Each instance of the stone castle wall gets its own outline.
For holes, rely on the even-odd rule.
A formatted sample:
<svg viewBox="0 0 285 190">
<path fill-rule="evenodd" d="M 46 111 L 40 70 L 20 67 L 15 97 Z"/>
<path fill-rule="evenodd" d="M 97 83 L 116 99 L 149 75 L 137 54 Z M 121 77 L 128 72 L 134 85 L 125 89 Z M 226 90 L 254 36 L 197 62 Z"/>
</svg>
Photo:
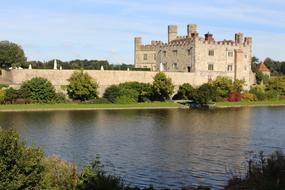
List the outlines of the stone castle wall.
<svg viewBox="0 0 285 190">
<path fill-rule="evenodd" d="M 8 71 L 2 70 L 2 79 L 9 82 L 12 87 L 18 88 L 24 81 L 32 79 L 34 77 L 40 77 L 47 78 L 55 87 L 59 91 L 64 91 L 66 85 L 68 85 L 68 80 L 74 71 L 75 70 L 38 70 L 36 69 L 32 70 L 25 69 L 21 70 L 14 70 Z M 153 78 L 157 72 L 145 71 L 112 71 L 90 70 L 86 70 L 86 72 L 92 76 L 98 82 L 99 86 L 99 95 L 102 96 L 106 88 L 114 84 L 121 84 L 119 83 L 134 81 L 148 83 L 153 83 Z M 189 83 L 194 86 L 198 86 L 204 83 L 208 83 L 208 73 L 206 72 L 185 73 L 179 72 L 165 72 L 166 75 L 172 79 L 174 85 L 177 91 L 178 87 L 184 83 Z M 220 75 L 227 76 L 227 73 L 221 72 L 212 72 L 213 79 Z"/>
</svg>

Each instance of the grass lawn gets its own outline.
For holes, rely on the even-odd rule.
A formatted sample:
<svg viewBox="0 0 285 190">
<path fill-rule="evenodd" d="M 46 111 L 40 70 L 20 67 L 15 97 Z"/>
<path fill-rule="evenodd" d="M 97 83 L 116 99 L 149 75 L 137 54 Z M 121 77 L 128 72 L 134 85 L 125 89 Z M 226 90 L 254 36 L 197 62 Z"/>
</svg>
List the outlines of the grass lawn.
<svg viewBox="0 0 285 190">
<path fill-rule="evenodd" d="M 266 101 L 262 101 L 248 102 L 217 102 L 215 105 L 215 107 L 219 108 L 230 107 L 238 107 L 255 106 L 285 106 L 285 100 L 270 100 Z"/>
<path fill-rule="evenodd" d="M 0 111 L 24 111 L 51 110 L 78 110 L 99 109 L 144 109 L 165 108 L 177 108 L 181 107 L 181 105 L 173 102 L 153 102 L 149 103 L 144 103 L 124 104 L 83 104 L 75 103 L 55 104 L 16 104 L 4 105 L 0 105 Z"/>
</svg>

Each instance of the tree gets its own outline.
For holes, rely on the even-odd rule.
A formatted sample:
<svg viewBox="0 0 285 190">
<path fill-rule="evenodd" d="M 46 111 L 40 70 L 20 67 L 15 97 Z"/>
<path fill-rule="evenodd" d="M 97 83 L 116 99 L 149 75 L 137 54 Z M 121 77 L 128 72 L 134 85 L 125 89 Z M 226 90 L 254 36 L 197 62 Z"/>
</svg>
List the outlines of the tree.
<svg viewBox="0 0 285 190">
<path fill-rule="evenodd" d="M 169 100 L 171 95 L 173 94 L 174 90 L 174 86 L 172 83 L 172 82 L 171 78 L 168 78 L 163 72 L 159 72 L 154 76 L 153 87 L 154 99 L 162 101 Z"/>
<path fill-rule="evenodd" d="M 18 45 L 14 43 L 7 41 L 1 41 L 0 44 L 0 66 L 3 68 L 16 67 L 20 66 L 26 62 L 26 59 L 25 54 L 22 48 Z"/>
<path fill-rule="evenodd" d="M 185 83 L 180 86 L 179 87 L 179 88 L 176 94 L 173 98 L 173 99 L 180 100 L 189 100 L 193 99 L 193 96 L 195 92 L 195 90 L 189 83 Z"/>
<path fill-rule="evenodd" d="M 45 189 L 43 181 L 44 177 L 44 169 L 43 160 L 44 156 L 43 152 L 39 149 L 31 147 L 27 147 L 24 143 L 19 141 L 19 135 L 13 130 L 2 130 L 0 127 L 0 189 L 12 190 L 29 189 Z"/>
<path fill-rule="evenodd" d="M 217 93 L 217 95 L 222 98 L 227 98 L 229 93 L 231 93 L 233 90 L 233 84 L 231 79 L 227 77 L 223 77 L 219 76 L 212 82 L 213 86 L 214 88 L 215 86 Z"/>
<path fill-rule="evenodd" d="M 84 101 L 96 98 L 98 97 L 97 92 L 98 85 L 96 81 L 87 73 L 85 73 L 82 71 L 75 71 L 72 75 L 68 80 L 69 81 L 69 85 L 67 87 L 67 91 L 68 95 L 71 99 L 76 100 Z"/>
<path fill-rule="evenodd" d="M 253 56 L 252 58 L 251 65 L 252 72 L 256 72 L 257 64 L 259 64 L 260 61 L 259 60 L 257 57 Z"/>
<path fill-rule="evenodd" d="M 256 75 L 256 83 L 259 84 L 263 83 L 267 83 L 269 79 L 269 76 L 264 74 L 262 71 L 259 71 Z"/>
<path fill-rule="evenodd" d="M 217 92 L 216 93 L 216 88 L 212 85 L 208 83 L 204 84 L 199 87 L 194 95 L 194 101 L 196 101 L 198 103 L 202 104 L 206 104 L 208 103 L 216 100 Z"/>
<path fill-rule="evenodd" d="M 55 96 L 56 93 L 54 88 L 50 81 L 47 80 L 47 79 L 40 77 L 35 77 L 30 80 L 26 81 L 21 85 L 20 90 L 21 96 L 24 98 L 30 99 L 34 101 L 35 102 L 42 102 L 46 103 L 50 101 L 52 101 Z"/>
<path fill-rule="evenodd" d="M 240 80 L 236 79 L 233 83 L 233 91 L 236 92 L 242 92 L 243 90 L 243 88 L 246 82 L 244 81 L 246 80 Z"/>
</svg>

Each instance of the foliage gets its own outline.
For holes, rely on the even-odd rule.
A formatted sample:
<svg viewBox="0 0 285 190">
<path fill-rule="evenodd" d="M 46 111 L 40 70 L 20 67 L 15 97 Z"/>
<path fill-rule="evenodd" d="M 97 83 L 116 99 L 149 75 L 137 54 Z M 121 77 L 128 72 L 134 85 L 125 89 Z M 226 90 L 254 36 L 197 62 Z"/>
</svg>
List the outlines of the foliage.
<svg viewBox="0 0 285 190">
<path fill-rule="evenodd" d="M 152 93 L 152 88 L 151 84 L 147 83 L 133 82 L 124 82 L 126 83 L 122 83 L 118 86 L 122 89 L 126 89 L 135 90 L 138 97 L 137 96 L 137 101 L 140 102 L 148 102 L 152 99 L 153 91 Z M 124 95 L 126 95 L 125 93 Z"/>
<path fill-rule="evenodd" d="M 26 62 L 26 58 L 23 50 L 20 46 L 14 43 L 7 41 L 1 41 L 0 44 L 0 66 L 3 68 L 15 67 L 19 67 L 20 66 Z"/>
<path fill-rule="evenodd" d="M 239 92 L 234 92 L 230 93 L 227 99 L 229 102 L 237 102 L 241 101 L 241 93 Z"/>
<path fill-rule="evenodd" d="M 0 89 L 7 88 L 8 88 L 8 85 L 6 84 L 0 84 Z"/>
<path fill-rule="evenodd" d="M 21 97 L 19 90 L 17 90 L 13 88 L 9 87 L 11 88 L 6 89 L 5 100 L 4 98 L 5 103 L 11 103 L 11 104 L 15 102 L 16 100 L 17 99 Z"/>
<path fill-rule="evenodd" d="M 253 94 L 257 97 L 258 100 L 266 100 L 267 98 L 267 96 L 265 90 L 265 85 L 253 85 L 250 87 L 250 91 L 249 92 Z"/>
<path fill-rule="evenodd" d="M 257 64 L 261 63 L 260 62 L 258 58 L 254 56 L 252 58 L 251 64 L 251 68 L 252 72 L 254 72 L 255 73 L 257 68 Z"/>
<path fill-rule="evenodd" d="M 114 103 L 116 98 L 120 96 L 121 94 L 121 93 L 120 89 L 118 85 L 112 85 L 106 89 L 103 95 L 103 97 L 110 101 L 110 102 Z"/>
<path fill-rule="evenodd" d="M 214 86 L 208 83 L 207 83 L 205 84 L 204 84 L 199 87 L 194 95 L 194 101 L 198 102 L 196 103 L 206 104 L 208 103 L 216 100 L 216 93 L 217 95 L 216 88 Z"/>
<path fill-rule="evenodd" d="M 246 80 L 238 80 L 238 79 L 234 81 L 233 84 L 233 91 L 236 92 L 242 92 L 243 90 L 243 88 L 246 82 L 244 81 Z"/>
<path fill-rule="evenodd" d="M 235 176 L 230 179 L 226 188 L 225 189 L 248 189 L 269 190 L 267 189 L 274 190 L 278 190 L 285 189 L 285 158 L 284 154 L 280 151 L 276 151 L 268 157 L 266 158 L 262 152 L 256 157 L 251 158 L 248 163 L 248 168 L 244 178 Z"/>
<path fill-rule="evenodd" d="M 44 174 L 44 181 L 47 186 L 46 188 L 48 189 L 57 190 L 75 190 L 78 182 L 78 178 L 75 165 L 64 160 L 61 157 L 54 155 L 44 160 L 45 171 Z"/>
<path fill-rule="evenodd" d="M 0 129 L 0 189 L 12 190 L 29 189 L 44 189 L 44 185 L 43 181 L 44 175 L 43 176 L 44 166 L 42 162 L 44 156 L 43 152 L 39 149 L 31 147 L 27 147 L 24 143 L 19 141 L 19 135 L 13 130 L 4 130 Z"/>
<path fill-rule="evenodd" d="M 285 78 L 281 77 L 272 77 L 269 81 L 267 86 L 267 90 L 271 91 L 275 91 L 279 93 L 280 95 L 284 96 L 285 94 Z"/>
<path fill-rule="evenodd" d="M 125 95 L 121 95 L 123 96 L 120 96 L 116 98 L 114 103 L 121 104 L 130 104 L 138 102 L 133 98 L 129 96 Z"/>
<path fill-rule="evenodd" d="M 195 92 L 195 90 L 189 83 L 185 83 L 181 85 L 181 87 L 180 85 L 178 90 L 177 92 L 173 98 L 175 100 L 192 100 Z"/>
<path fill-rule="evenodd" d="M 55 90 L 51 82 L 44 78 L 39 77 L 35 77 L 30 80 L 26 81 L 21 85 L 20 90 L 21 96 L 24 98 L 28 98 L 35 102 L 44 103 L 52 101 L 55 96 Z"/>
<path fill-rule="evenodd" d="M 5 98 L 6 94 L 5 96 L 6 92 L 4 89 L 0 89 L 0 102 L 1 104 L 5 102 Z"/>
<path fill-rule="evenodd" d="M 261 71 L 259 71 L 256 75 L 256 83 L 259 84 L 263 84 L 261 83 L 266 84 L 268 82 L 269 78 L 269 76 L 265 74 Z"/>
<path fill-rule="evenodd" d="M 172 82 L 171 78 L 169 78 L 162 72 L 158 72 L 154 77 L 153 85 L 153 89 L 154 99 L 162 101 L 169 100 L 171 95 L 173 94 L 174 90 L 174 86 L 172 83 Z"/>
<path fill-rule="evenodd" d="M 249 101 L 250 102 L 258 100 L 257 99 L 256 95 L 249 92 L 246 92 L 242 93 L 242 100 L 245 101 Z"/>
<path fill-rule="evenodd" d="M 92 99 L 97 98 L 97 91 L 98 85 L 96 81 L 87 73 L 85 73 L 82 71 L 75 71 L 72 75 L 68 80 L 69 81 L 69 85 L 67 87 L 67 91 L 68 95 L 71 99 L 76 100 L 84 101 Z"/>
<path fill-rule="evenodd" d="M 231 93 L 233 90 L 233 84 L 231 79 L 227 77 L 223 77 L 219 76 L 212 82 L 213 87 L 216 88 L 217 97 L 218 96 L 222 98 L 227 98 L 229 93 Z"/>
<path fill-rule="evenodd" d="M 56 93 L 52 101 L 52 102 L 57 103 L 64 103 L 68 100 L 66 100 L 66 95 L 63 93 Z"/>
</svg>

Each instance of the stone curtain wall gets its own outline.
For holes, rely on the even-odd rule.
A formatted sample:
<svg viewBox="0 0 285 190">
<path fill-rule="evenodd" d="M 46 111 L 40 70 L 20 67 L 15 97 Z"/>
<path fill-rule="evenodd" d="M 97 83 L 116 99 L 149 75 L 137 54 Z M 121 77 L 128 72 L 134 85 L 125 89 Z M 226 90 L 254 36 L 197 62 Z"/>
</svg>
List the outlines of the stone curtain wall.
<svg viewBox="0 0 285 190">
<path fill-rule="evenodd" d="M 2 70 L 2 79 L 10 83 L 10 86 L 17 88 L 20 86 L 23 81 L 32 79 L 34 77 L 40 77 L 47 78 L 55 87 L 59 91 L 64 91 L 64 87 L 69 84 L 67 80 L 75 70 L 38 70 L 36 69 L 32 70 L 24 69 L 22 70 L 14 70 L 8 71 Z M 102 96 L 106 88 L 114 84 L 121 84 L 119 83 L 134 81 L 148 83 L 153 83 L 153 78 L 157 72 L 145 71 L 114 71 L 88 70 L 85 71 L 92 76 L 98 82 L 99 86 L 99 95 Z M 208 72 L 185 73 L 179 72 L 165 72 L 167 76 L 171 78 L 175 86 L 176 91 L 179 86 L 185 83 L 189 83 L 194 86 L 198 86 L 204 83 L 208 83 Z M 222 72 L 211 72 L 214 80 L 218 76 L 228 76 L 228 73 Z"/>
</svg>

